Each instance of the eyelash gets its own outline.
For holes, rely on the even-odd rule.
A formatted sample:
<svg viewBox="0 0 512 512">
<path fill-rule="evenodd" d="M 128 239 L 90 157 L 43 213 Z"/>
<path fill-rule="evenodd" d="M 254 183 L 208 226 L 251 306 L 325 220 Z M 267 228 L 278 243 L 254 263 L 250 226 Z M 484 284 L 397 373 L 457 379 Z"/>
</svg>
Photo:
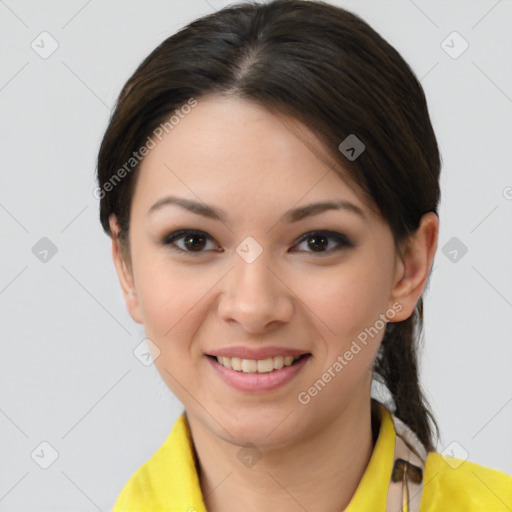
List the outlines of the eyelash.
<svg viewBox="0 0 512 512">
<path fill-rule="evenodd" d="M 355 246 L 347 236 L 341 233 L 323 230 L 306 232 L 297 242 L 296 245 L 297 245 L 317 235 L 319 235 L 335 241 L 338 245 L 336 247 L 323 251 L 318 252 L 310 251 L 302 251 L 319 256 L 332 254 L 334 252 L 346 248 L 353 248 Z M 161 243 L 172 250 L 192 256 L 198 256 L 204 253 L 206 251 L 190 251 L 179 248 L 175 243 L 175 241 L 183 239 L 187 235 L 201 236 L 210 241 L 213 241 L 212 237 L 206 233 L 198 230 L 187 229 L 172 232 L 164 237 Z"/>
</svg>

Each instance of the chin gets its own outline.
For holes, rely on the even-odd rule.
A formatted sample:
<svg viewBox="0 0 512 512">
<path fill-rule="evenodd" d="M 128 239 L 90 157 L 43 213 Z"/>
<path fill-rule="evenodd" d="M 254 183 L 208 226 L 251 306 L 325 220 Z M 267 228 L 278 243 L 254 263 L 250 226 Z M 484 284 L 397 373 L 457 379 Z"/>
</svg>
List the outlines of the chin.
<svg viewBox="0 0 512 512">
<path fill-rule="evenodd" d="M 213 421 L 208 421 L 209 426 L 215 434 L 230 444 L 242 447 L 249 445 L 254 445 L 261 449 L 271 449 L 285 446 L 305 435 L 308 428 L 308 423 L 305 418 L 295 417 L 291 406 L 286 409 L 280 408 L 277 412 L 273 406 L 266 412 L 263 405 L 255 407 L 251 412 L 237 414 L 237 417 L 230 416 L 219 421 L 220 425 Z"/>
</svg>

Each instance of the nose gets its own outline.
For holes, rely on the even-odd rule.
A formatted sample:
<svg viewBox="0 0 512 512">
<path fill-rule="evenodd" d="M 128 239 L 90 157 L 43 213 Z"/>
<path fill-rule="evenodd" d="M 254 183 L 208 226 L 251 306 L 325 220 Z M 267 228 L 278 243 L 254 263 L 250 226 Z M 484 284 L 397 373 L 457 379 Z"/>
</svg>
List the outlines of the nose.
<svg viewBox="0 0 512 512">
<path fill-rule="evenodd" d="M 265 251 L 256 260 L 249 263 L 235 253 L 233 257 L 234 268 L 227 275 L 223 282 L 223 291 L 219 300 L 218 309 L 220 318 L 228 323 L 237 324 L 245 331 L 254 334 L 265 332 L 279 324 L 284 324 L 291 320 L 294 310 L 294 295 L 280 275 L 276 265 L 266 257 Z"/>
</svg>

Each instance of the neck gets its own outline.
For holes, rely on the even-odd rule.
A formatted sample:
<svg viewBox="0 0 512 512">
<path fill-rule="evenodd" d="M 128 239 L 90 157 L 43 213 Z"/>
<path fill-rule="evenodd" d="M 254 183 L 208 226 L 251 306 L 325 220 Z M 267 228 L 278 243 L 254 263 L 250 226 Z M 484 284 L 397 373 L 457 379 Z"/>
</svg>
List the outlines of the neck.
<svg viewBox="0 0 512 512">
<path fill-rule="evenodd" d="M 245 466 L 237 457 L 240 447 L 227 442 L 213 434 L 201 423 L 192 417 L 188 419 L 197 456 L 199 477 L 206 507 L 209 512 L 228 512 L 242 510 L 250 512 L 265 511 L 277 508 L 283 512 L 309 511 L 338 512 L 347 506 L 355 492 L 372 454 L 374 442 L 370 401 L 363 405 L 352 402 L 336 417 L 322 426 L 320 430 L 291 444 L 261 451 L 261 458 L 255 465 Z"/>
</svg>

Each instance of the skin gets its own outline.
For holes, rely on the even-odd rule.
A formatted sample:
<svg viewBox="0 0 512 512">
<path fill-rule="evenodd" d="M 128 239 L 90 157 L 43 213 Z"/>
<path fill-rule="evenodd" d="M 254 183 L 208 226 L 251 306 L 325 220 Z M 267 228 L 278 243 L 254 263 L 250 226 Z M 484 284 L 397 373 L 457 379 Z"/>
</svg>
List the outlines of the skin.
<svg viewBox="0 0 512 512">
<path fill-rule="evenodd" d="M 358 334 L 399 303 L 400 310 L 391 321 L 408 319 L 424 289 L 437 246 L 438 218 L 432 213 L 425 214 L 406 251 L 397 252 L 390 229 L 340 168 L 336 172 L 320 142 L 301 123 L 241 99 L 212 96 L 200 99 L 197 106 L 148 154 L 142 163 L 131 206 L 129 255 L 124 253 L 116 237 L 118 226 L 114 215 L 111 219 L 113 257 L 128 310 L 134 321 L 143 324 L 147 335 L 155 345 L 155 364 L 165 382 L 184 405 L 198 458 L 200 482 L 208 511 L 233 510 L 338 511 L 347 506 L 367 466 L 373 448 L 370 408 L 372 365 L 385 330 L 381 330 L 306 406 L 297 400 L 347 350 Z M 262 393 L 243 392 L 230 387 L 217 375 L 205 354 L 233 345 L 289 347 L 312 353 L 305 367 L 281 389 Z M 291 223 L 279 221 L 286 210 L 314 202 L 344 199 L 361 209 L 363 216 L 348 210 L 331 210 Z M 153 203 L 169 194 L 206 203 L 227 212 L 226 222 L 203 217 L 171 204 L 148 214 Z M 200 254 L 180 253 L 159 242 L 176 229 L 198 229 L 210 235 Z M 317 253 L 308 241 L 298 242 L 306 232 L 328 230 L 346 234 L 355 247 L 339 246 L 333 239 Z M 236 253 L 237 246 L 250 235 L 264 251 L 250 264 Z M 250 442 L 261 460 L 248 468 L 237 456 L 240 448 Z M 175 243 L 187 250 L 183 237 Z"/>
</svg>

